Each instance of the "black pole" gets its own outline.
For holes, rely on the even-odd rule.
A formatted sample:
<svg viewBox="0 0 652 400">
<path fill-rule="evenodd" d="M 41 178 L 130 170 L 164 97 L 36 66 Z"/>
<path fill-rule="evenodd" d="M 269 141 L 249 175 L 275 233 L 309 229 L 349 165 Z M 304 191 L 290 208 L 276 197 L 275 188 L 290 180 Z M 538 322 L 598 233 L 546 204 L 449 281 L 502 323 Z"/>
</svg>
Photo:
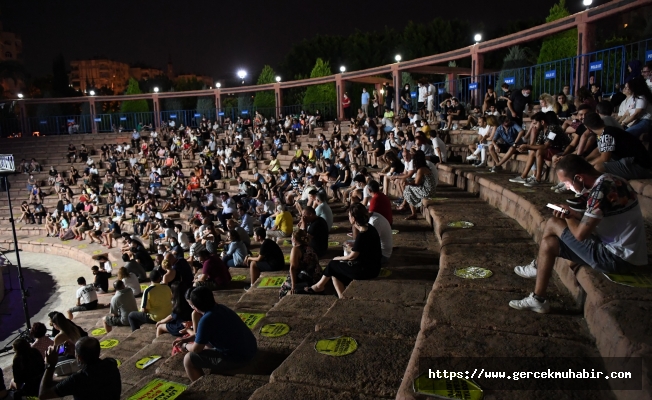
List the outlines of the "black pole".
<svg viewBox="0 0 652 400">
<path fill-rule="evenodd" d="M 27 329 L 27 331 L 31 331 L 31 326 L 29 314 L 28 309 L 27 299 L 28 295 L 24 287 L 24 279 L 22 273 L 17 237 L 15 226 L 15 222 L 13 216 L 13 212 L 11 202 L 11 197 L 9 187 L 8 177 L 6 174 L 4 177 L 5 182 L 5 186 L 10 214 L 10 221 L 12 228 L 15 252 L 16 253 L 17 265 L 19 284 L 21 292 L 23 307 Z"/>
</svg>

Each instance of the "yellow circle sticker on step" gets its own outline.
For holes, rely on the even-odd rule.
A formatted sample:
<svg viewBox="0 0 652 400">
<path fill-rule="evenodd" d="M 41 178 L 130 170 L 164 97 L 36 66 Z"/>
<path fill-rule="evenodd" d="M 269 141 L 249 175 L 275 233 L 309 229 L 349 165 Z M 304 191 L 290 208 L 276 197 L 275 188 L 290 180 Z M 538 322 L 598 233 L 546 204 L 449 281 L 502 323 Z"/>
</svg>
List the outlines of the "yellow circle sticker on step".
<svg viewBox="0 0 652 400">
<path fill-rule="evenodd" d="M 458 378 L 444 379 L 446 378 L 436 379 L 429 378 L 427 372 L 417 377 L 413 382 L 413 390 L 417 393 L 447 399 L 479 400 L 483 399 L 483 390 L 476 383 L 469 379 Z"/>
<path fill-rule="evenodd" d="M 381 269 L 378 276 L 379 277 L 383 278 L 388 277 L 392 274 L 392 271 L 386 268 L 381 268 Z"/>
<path fill-rule="evenodd" d="M 103 251 L 101 250 L 95 250 L 94 252 L 93 250 L 93 255 L 98 255 L 103 253 Z"/>
<path fill-rule="evenodd" d="M 149 287 L 149 285 L 147 284 L 140 284 L 140 288 L 142 292 L 143 291 Z"/>
<path fill-rule="evenodd" d="M 107 333 L 106 329 L 102 328 L 98 328 L 91 331 L 91 333 L 92 336 L 99 336 L 103 335 Z"/>
<path fill-rule="evenodd" d="M 287 240 L 284 240 L 282 245 L 285 246 L 290 246 L 292 245 L 291 241 Z"/>
<path fill-rule="evenodd" d="M 40 238 L 36 240 L 38 243 L 42 243 L 46 240 L 44 238 Z"/>
<path fill-rule="evenodd" d="M 331 229 L 331 230 L 335 230 L 339 229 L 339 226 L 333 225 Z"/>
<path fill-rule="evenodd" d="M 144 369 L 148 367 L 160 359 L 161 359 L 161 355 L 153 355 L 151 356 L 145 357 L 141 359 L 136 362 L 136 368 L 140 369 Z"/>
<path fill-rule="evenodd" d="M 252 256 L 257 257 L 259 254 L 259 252 L 251 252 L 252 254 Z"/>
<path fill-rule="evenodd" d="M 399 230 L 392 230 L 392 234 L 395 235 L 399 233 Z"/>
<path fill-rule="evenodd" d="M 448 223 L 448 224 L 449 227 L 466 229 L 473 227 L 474 225 L 473 223 L 466 221 L 457 221 Z"/>
<path fill-rule="evenodd" d="M 71 241 L 69 240 L 64 240 L 66 241 L 62 241 L 62 245 L 63 244 L 67 245 L 71 243 Z"/>
<path fill-rule="evenodd" d="M 122 363 L 119 359 L 115 359 L 116 362 L 118 367 L 119 367 L 123 364 Z"/>
<path fill-rule="evenodd" d="M 242 281 L 246 280 L 246 275 L 235 275 L 230 279 L 233 281 Z"/>
<path fill-rule="evenodd" d="M 137 392 L 128 398 L 128 400 L 149 400 L 160 399 L 173 400 L 178 397 L 186 390 L 187 386 L 182 384 L 166 381 L 158 378 L 150 381 Z"/>
<path fill-rule="evenodd" d="M 103 349 L 109 349 L 115 347 L 119 344 L 119 341 L 115 339 L 108 339 L 100 342 L 100 347 Z"/>
<path fill-rule="evenodd" d="M 282 323 L 274 323 L 265 325 L 261 328 L 260 333 L 262 336 L 274 338 L 283 336 L 289 333 L 290 329 L 289 325 Z"/>
<path fill-rule="evenodd" d="M 442 197 L 432 197 L 434 198 L 429 198 L 429 200 L 436 201 L 441 201 L 448 200 L 448 198 Z"/>
<path fill-rule="evenodd" d="M 237 313 L 240 317 L 243 322 L 251 329 L 253 329 L 260 321 L 262 319 L 266 316 L 262 313 Z"/>
<path fill-rule="evenodd" d="M 319 353 L 332 356 L 343 356 L 348 355 L 354 352 L 358 348 L 358 344 L 353 338 L 346 336 L 341 336 L 339 337 L 319 340 L 315 345 L 315 350 Z"/>
<path fill-rule="evenodd" d="M 84 249 L 88 247 L 88 245 L 86 244 L 81 244 L 76 247 L 79 249 Z"/>
<path fill-rule="evenodd" d="M 454 274 L 458 277 L 466 279 L 481 279 L 488 278 L 493 275 L 492 271 L 484 268 L 473 266 L 468 267 L 455 270 Z"/>
<path fill-rule="evenodd" d="M 286 264 L 289 264 L 291 259 L 291 255 L 287 254 L 288 255 L 284 255 L 284 259 Z"/>
<path fill-rule="evenodd" d="M 335 242 L 328 242 L 328 246 L 331 247 L 339 246 L 340 244 L 340 242 L 339 242 L 333 241 Z"/>
</svg>

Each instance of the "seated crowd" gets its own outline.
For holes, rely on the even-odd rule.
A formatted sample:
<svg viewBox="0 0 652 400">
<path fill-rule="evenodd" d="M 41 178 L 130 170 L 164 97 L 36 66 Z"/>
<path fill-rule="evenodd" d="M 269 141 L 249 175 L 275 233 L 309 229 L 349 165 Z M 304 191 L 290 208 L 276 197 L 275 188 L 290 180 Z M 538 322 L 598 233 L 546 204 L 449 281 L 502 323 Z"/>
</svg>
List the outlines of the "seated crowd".
<svg viewBox="0 0 652 400">
<path fill-rule="evenodd" d="M 123 266 L 116 267 L 103 255 L 91 269 L 93 283 L 80 276 L 75 305 L 64 313 L 51 312 L 52 339 L 48 339 L 43 326 L 34 324 L 32 346 L 17 340 L 13 388 L 43 398 L 88 394 L 93 385 L 112 386 L 96 398 L 119 398 L 120 376 L 114 359 L 100 359 L 99 343 L 73 322 L 75 313 L 98 309 L 98 293 L 113 292 L 104 321 L 105 330 L 128 325 L 133 332 L 146 324 L 155 325 L 156 335 L 173 334 L 175 352 L 185 352 L 184 369 L 193 382 L 203 375 L 203 368 L 221 372 L 237 370 L 252 361 L 258 351 L 255 337 L 235 312 L 214 300 L 212 292 L 232 287 L 230 268 L 247 268 L 253 285 L 263 272 L 280 271 L 288 273 L 278 296 L 322 294 L 331 283 L 339 298 L 353 280 L 375 279 L 392 255 L 392 226 L 396 214 L 410 210 L 409 219 L 417 219 L 422 201 L 435 195 L 438 181 L 436 163 L 447 161 L 447 146 L 428 122 L 436 123 L 427 85 L 417 114 L 407 104 L 396 118 L 388 103 L 382 116 L 375 99 L 371 117 L 364 110 L 352 118 L 348 135 L 337 122 L 329 133 L 320 132 L 304 153 L 301 140 L 315 135 L 314 129 L 322 123 L 319 114 L 267 119 L 257 114 L 253 120 L 217 123 L 204 119 L 196 129 L 168 124 L 159 132 L 133 132 L 131 144 L 102 146 L 98 159 L 90 151 L 78 152 L 71 143 L 68 154 L 71 164 L 79 157 L 86 165 L 80 177 L 73 164 L 68 179 L 51 167 L 51 193 L 59 196 L 55 210 L 45 210 L 41 189 L 32 176 L 28 179 L 29 200 L 21 205 L 22 219 L 33 223 L 44 218 L 48 236 L 98 243 L 121 251 Z M 470 159 L 486 167 L 488 151 L 496 172 L 515 154 L 528 154 L 524 173 L 510 180 L 532 187 L 541 185 L 546 173 L 554 167 L 559 183 L 552 190 L 578 193 L 547 221 L 537 260 L 514 269 L 519 276 L 536 279 L 535 291 L 526 299 L 509 302 L 511 307 L 548 313 L 550 306 L 545 295 L 556 256 L 582 263 L 604 272 L 625 272 L 647 264 L 643 219 L 636 195 L 626 180 L 650 177 L 651 157 L 640 141 L 647 142 L 652 118 L 652 94 L 643 78 L 634 78 L 623 85 L 624 98 L 616 119 L 611 102 L 594 99 L 595 88 L 581 88 L 573 107 L 569 94 L 543 95 L 527 130 L 522 123 L 532 89 L 528 86 L 499 97 L 491 89 L 481 106 L 468 115 L 454 98 L 444 100 L 440 116 L 441 131 L 452 128 L 453 121 L 466 121 L 480 136 Z M 329 236 L 334 229 L 332 201 L 344 203 L 352 227 L 342 255 L 329 254 Z M 58 362 L 75 358 L 81 369 L 58 383 L 51 377 Z M 289 168 L 283 168 L 278 157 L 289 143 L 296 143 Z M 383 191 L 390 184 L 401 196 L 394 207 Z M 222 188 L 224 178 L 237 180 L 237 193 Z M 280 246 L 292 246 L 287 261 Z M 382 166 L 378 181 L 369 172 Z M 82 189 L 78 195 L 72 189 L 76 184 Z M 26 166 L 24 172 L 28 174 L 36 170 Z M 190 217 L 180 221 L 177 213 Z M 99 166 L 107 171 L 100 177 Z"/>
</svg>

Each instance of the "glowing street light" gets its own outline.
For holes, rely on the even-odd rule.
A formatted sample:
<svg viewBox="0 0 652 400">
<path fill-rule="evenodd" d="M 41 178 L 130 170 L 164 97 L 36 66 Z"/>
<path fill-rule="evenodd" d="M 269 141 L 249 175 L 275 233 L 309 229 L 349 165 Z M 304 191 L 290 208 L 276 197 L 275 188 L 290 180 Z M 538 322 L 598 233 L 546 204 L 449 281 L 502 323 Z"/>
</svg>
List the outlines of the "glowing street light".
<svg viewBox="0 0 652 400">
<path fill-rule="evenodd" d="M 400 54 L 399 56 L 398 53 L 395 57 L 396 62 L 400 62 L 402 58 Z"/>
<path fill-rule="evenodd" d="M 243 84 L 244 84 L 244 80 L 247 75 L 247 72 L 244 70 L 239 70 L 237 73 L 238 77 L 241 79 Z"/>
<path fill-rule="evenodd" d="M 281 77 L 280 76 L 276 76 L 275 80 L 277 81 L 275 82 L 280 82 L 281 81 Z"/>
<path fill-rule="evenodd" d="M 482 35 L 478 33 L 479 34 L 475 34 L 474 39 L 476 43 L 480 42 L 482 39 Z"/>
<path fill-rule="evenodd" d="M 159 88 L 158 87 L 154 87 L 154 89 L 153 89 L 155 93 L 158 93 L 159 92 Z"/>
<path fill-rule="evenodd" d="M 593 1 L 591 0 L 583 0 L 583 5 L 587 7 L 587 8 L 591 5 Z"/>
<path fill-rule="evenodd" d="M 21 93 L 18 93 L 17 96 L 20 100 L 21 99 L 25 96 Z"/>
<path fill-rule="evenodd" d="M 95 92 L 94 90 L 90 90 L 89 93 L 90 96 L 95 96 Z"/>
<path fill-rule="evenodd" d="M 341 66 L 340 69 L 341 73 L 344 73 L 346 70 L 347 69 L 343 66 Z"/>
<path fill-rule="evenodd" d="M 216 82 L 215 85 L 216 88 L 220 88 L 221 87 L 221 83 L 220 82 Z"/>
</svg>

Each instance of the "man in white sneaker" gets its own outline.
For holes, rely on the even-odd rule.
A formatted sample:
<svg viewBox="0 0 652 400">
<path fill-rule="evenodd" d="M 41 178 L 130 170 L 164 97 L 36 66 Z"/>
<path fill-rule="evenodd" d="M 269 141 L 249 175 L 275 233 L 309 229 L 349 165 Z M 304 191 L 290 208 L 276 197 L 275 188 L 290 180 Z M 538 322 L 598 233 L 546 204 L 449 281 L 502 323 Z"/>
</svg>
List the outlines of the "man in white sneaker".
<svg viewBox="0 0 652 400">
<path fill-rule="evenodd" d="M 605 273 L 625 273 L 635 271 L 642 271 L 647 264 L 646 236 L 641 209 L 637 199 L 637 194 L 623 178 L 607 173 L 601 173 L 581 157 L 576 155 L 567 155 L 557 165 L 557 178 L 575 193 L 588 194 L 587 209 L 582 213 L 571 209 L 566 205 L 557 205 L 565 211 L 553 211 L 553 216 L 546 223 L 540 245 L 538 258 L 525 266 L 517 266 L 514 270 L 517 275 L 527 278 L 536 278 L 535 291 L 522 300 L 512 300 L 509 304 L 512 308 L 545 313 L 550 312 L 550 305 L 545 298 L 547 287 L 552 274 L 556 257 L 560 257 Z"/>
</svg>

